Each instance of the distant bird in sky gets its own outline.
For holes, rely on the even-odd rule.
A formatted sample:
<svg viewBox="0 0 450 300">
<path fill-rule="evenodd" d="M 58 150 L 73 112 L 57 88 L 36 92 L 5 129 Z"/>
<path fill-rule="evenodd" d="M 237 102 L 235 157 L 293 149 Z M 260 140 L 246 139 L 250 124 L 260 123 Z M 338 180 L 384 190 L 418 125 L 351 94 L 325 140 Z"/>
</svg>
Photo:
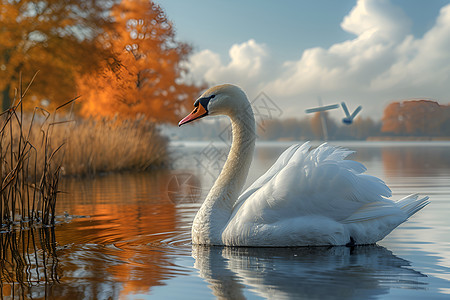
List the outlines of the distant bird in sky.
<svg viewBox="0 0 450 300">
<path fill-rule="evenodd" d="M 348 125 L 352 124 L 353 121 L 357 114 L 362 110 L 362 106 L 358 106 L 352 114 L 350 114 L 346 104 L 344 103 L 346 102 L 342 102 L 341 105 L 343 109 L 346 116 L 346 117 L 342 119 L 342 121 L 343 123 Z"/>
</svg>

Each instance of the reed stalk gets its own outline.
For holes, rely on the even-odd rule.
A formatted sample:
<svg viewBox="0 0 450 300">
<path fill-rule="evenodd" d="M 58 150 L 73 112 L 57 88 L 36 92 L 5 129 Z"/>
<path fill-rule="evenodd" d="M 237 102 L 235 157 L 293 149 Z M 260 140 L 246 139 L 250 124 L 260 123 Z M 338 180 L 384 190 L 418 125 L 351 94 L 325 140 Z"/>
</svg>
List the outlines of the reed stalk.
<svg viewBox="0 0 450 300">
<path fill-rule="evenodd" d="M 19 82 L 19 90 L 10 109 L 0 114 L 0 218 L 2 229 L 6 227 L 10 228 L 18 226 L 22 227 L 37 222 L 46 225 L 54 225 L 56 199 L 58 192 L 58 185 L 61 167 L 61 161 L 55 158 L 61 150 L 61 146 L 52 150 L 50 139 L 50 131 L 55 124 L 50 121 L 51 114 L 42 108 L 36 108 L 33 113 L 27 129 L 24 124 L 23 100 L 34 79 L 34 77 L 23 92 L 21 82 Z M 32 140 L 32 133 L 35 127 L 39 127 L 41 144 L 36 147 Z M 41 124 L 35 123 L 39 112 L 44 118 Z M 38 169 L 43 171 L 38 173 Z"/>
</svg>

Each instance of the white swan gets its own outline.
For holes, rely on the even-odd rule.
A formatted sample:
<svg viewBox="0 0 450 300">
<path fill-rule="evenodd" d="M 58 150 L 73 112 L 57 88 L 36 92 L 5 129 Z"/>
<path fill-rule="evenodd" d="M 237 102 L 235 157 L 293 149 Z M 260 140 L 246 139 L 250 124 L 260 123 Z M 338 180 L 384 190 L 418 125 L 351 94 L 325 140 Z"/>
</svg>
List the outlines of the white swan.
<svg viewBox="0 0 450 300">
<path fill-rule="evenodd" d="M 373 244 L 380 240 L 416 212 L 428 204 L 428 197 L 419 198 L 415 195 L 411 195 L 395 202 L 386 198 L 391 196 L 391 191 L 382 180 L 362 173 L 367 169 L 360 163 L 343 159 L 353 152 L 324 144 L 311 151 L 309 143 L 291 146 L 282 154 L 271 168 L 239 196 L 245 182 L 251 162 L 255 145 L 255 120 L 250 104 L 244 92 L 236 86 L 227 84 L 210 88 L 194 102 L 195 110 L 179 122 L 179 126 L 205 116 L 226 115 L 231 119 L 233 136 L 231 149 L 223 169 L 195 217 L 192 227 L 192 244 L 240 246 L 305 246 Z"/>
</svg>

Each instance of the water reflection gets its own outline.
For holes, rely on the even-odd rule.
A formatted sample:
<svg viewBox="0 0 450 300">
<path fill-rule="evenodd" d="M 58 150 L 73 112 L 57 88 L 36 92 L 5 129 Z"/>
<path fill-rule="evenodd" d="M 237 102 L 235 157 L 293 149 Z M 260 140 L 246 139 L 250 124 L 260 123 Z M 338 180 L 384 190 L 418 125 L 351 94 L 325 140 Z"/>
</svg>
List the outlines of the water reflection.
<svg viewBox="0 0 450 300">
<path fill-rule="evenodd" d="M 200 271 L 200 276 L 208 282 L 214 295 L 220 299 L 245 299 L 244 290 L 246 286 L 258 295 L 268 299 L 325 299 L 329 298 L 366 299 L 389 293 L 390 287 L 399 287 L 409 289 L 425 289 L 425 283 L 422 279 L 426 276 L 412 269 L 409 262 L 392 254 L 392 252 L 381 246 L 374 245 L 350 248 L 346 247 L 282 248 L 209 247 L 205 246 L 193 246 L 192 252 L 195 259 L 195 267 Z"/>
<path fill-rule="evenodd" d="M 424 145 L 421 147 L 388 147 L 382 148 L 382 160 L 384 169 L 387 176 L 392 177 L 400 177 L 404 176 L 411 177 L 425 176 L 439 174 L 440 171 L 449 173 L 450 165 L 449 147 L 428 147 Z"/>
<path fill-rule="evenodd" d="M 175 258 L 190 253 L 189 221 L 181 214 L 175 203 L 183 199 L 177 199 L 182 193 L 170 194 L 167 189 L 174 173 L 164 172 L 133 174 L 116 174 L 96 178 L 76 179 L 65 179 L 61 188 L 65 191 L 57 205 L 58 214 L 66 217 L 58 217 L 58 223 L 56 227 L 17 232 L 5 232 L 0 235 L 1 257 L 2 295 L 7 297 L 15 295 L 21 298 L 38 298 L 115 299 L 139 293 L 147 294 L 152 287 L 164 285 L 166 280 L 190 272 L 185 268 L 180 267 L 174 263 Z M 193 209 L 185 206 L 184 213 Z"/>
<path fill-rule="evenodd" d="M 61 188 L 64 192 L 57 204 L 57 213 L 62 216 L 54 230 L 48 228 L 12 233 L 0 233 L 0 252 L 2 297 L 75 299 L 168 298 L 210 299 L 212 294 L 222 299 L 265 298 L 273 299 L 286 298 L 325 299 L 330 298 L 378 298 L 382 296 L 403 298 L 414 295 L 425 299 L 448 296 L 450 279 L 448 225 L 450 163 L 449 146 L 428 150 L 428 146 L 414 147 L 377 147 L 366 143 L 343 146 L 357 151 L 353 158 L 362 162 L 369 168 L 368 173 L 384 179 L 392 189 L 395 198 L 414 192 L 430 195 L 432 202 L 429 206 L 393 232 L 380 243 L 388 248 L 377 246 L 351 248 L 292 248 L 284 249 L 264 248 L 193 247 L 190 243 L 190 226 L 200 203 L 213 183 L 214 178 L 200 169 L 194 157 L 202 150 L 190 148 L 178 151 L 183 154 L 181 166 L 171 171 L 133 174 L 120 174 L 84 179 L 63 179 Z M 250 183 L 261 175 L 287 146 L 270 146 L 257 148 L 249 177 Z M 204 280 L 195 275 L 199 273 Z"/>
<path fill-rule="evenodd" d="M 0 275 L 1 299 L 18 297 L 22 298 L 26 295 L 32 295 L 35 297 L 46 297 L 49 289 L 53 285 L 59 282 L 61 270 L 58 265 L 55 237 L 55 233 L 53 228 L 31 228 L 29 229 L 4 232 L 0 234 Z"/>
<path fill-rule="evenodd" d="M 74 215 L 87 217 L 75 219 L 71 222 L 60 226 L 56 233 L 59 243 L 74 245 L 63 253 L 64 261 L 61 263 L 65 271 L 61 282 L 64 286 L 54 288 L 53 293 L 58 296 L 76 294 L 82 298 L 119 298 L 129 294 L 148 293 L 151 287 L 165 284 L 163 281 L 184 271 L 173 265 L 172 259 L 189 239 L 187 232 L 181 230 L 180 222 L 181 218 L 174 203 L 169 197 L 166 189 L 172 174 L 165 172 L 156 172 L 151 174 L 122 174 L 82 180 L 69 180 L 65 182 L 65 188 L 70 191 L 70 201 L 63 201 L 61 210 L 69 211 Z"/>
</svg>

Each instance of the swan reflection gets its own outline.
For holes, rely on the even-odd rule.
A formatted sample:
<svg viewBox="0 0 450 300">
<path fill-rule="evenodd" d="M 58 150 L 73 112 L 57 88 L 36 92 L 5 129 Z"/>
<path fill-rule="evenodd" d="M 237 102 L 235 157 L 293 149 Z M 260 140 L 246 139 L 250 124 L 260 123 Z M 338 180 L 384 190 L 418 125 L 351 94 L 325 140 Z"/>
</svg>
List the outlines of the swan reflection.
<svg viewBox="0 0 450 300">
<path fill-rule="evenodd" d="M 391 287 L 414 289 L 424 289 L 426 284 L 423 280 L 424 275 L 412 269 L 408 261 L 398 257 L 385 248 L 377 245 L 352 247 L 269 248 L 221 247 L 194 245 L 192 253 L 195 260 L 195 267 L 199 270 L 200 276 L 209 283 L 214 295 L 220 299 L 245 299 L 244 291 L 246 287 L 260 296 L 271 299 L 303 298 L 308 299 L 326 299 L 332 297 L 367 299 L 379 295 L 388 294 Z"/>
</svg>

